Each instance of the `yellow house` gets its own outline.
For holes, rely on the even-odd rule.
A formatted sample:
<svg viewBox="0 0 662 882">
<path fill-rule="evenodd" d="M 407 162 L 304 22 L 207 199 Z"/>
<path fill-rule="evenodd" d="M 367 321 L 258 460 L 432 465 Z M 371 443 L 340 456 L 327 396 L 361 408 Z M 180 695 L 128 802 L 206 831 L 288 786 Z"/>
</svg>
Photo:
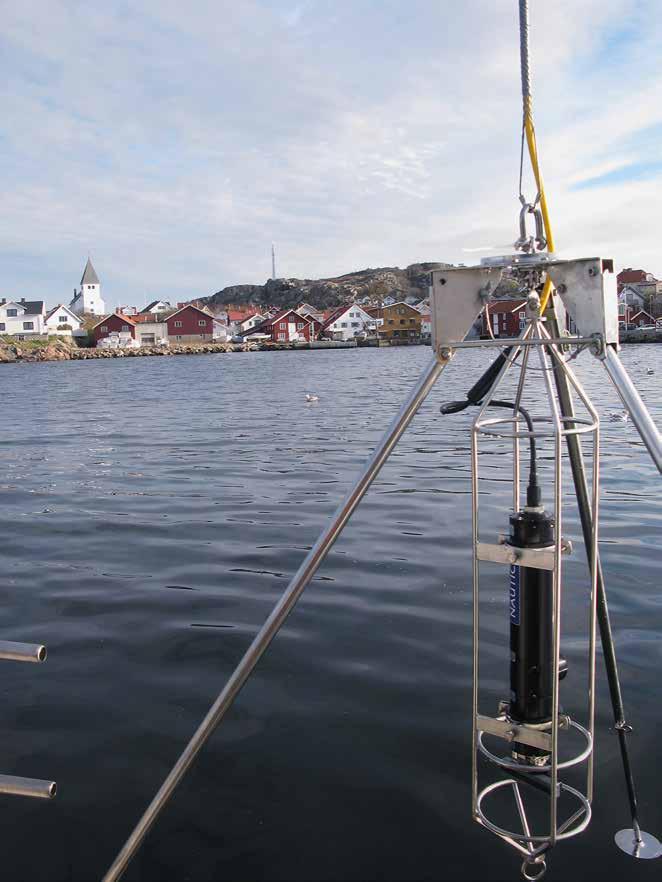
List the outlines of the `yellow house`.
<svg viewBox="0 0 662 882">
<path fill-rule="evenodd" d="M 391 305 L 382 307 L 381 311 L 383 320 L 382 324 L 379 328 L 379 338 L 394 344 L 420 343 L 422 316 L 418 310 L 403 301 Z"/>
</svg>

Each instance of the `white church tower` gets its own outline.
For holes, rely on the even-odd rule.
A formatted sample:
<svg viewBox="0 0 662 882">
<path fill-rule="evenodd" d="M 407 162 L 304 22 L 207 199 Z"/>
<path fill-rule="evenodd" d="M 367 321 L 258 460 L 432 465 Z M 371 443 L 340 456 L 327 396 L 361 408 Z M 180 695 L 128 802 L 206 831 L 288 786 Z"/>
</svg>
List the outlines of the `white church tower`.
<svg viewBox="0 0 662 882">
<path fill-rule="evenodd" d="M 101 288 L 99 279 L 89 257 L 88 258 L 81 280 L 80 292 L 74 289 L 74 296 L 69 305 L 70 309 L 79 316 L 85 313 L 102 316 L 106 314 L 105 305 L 101 295 Z"/>
</svg>

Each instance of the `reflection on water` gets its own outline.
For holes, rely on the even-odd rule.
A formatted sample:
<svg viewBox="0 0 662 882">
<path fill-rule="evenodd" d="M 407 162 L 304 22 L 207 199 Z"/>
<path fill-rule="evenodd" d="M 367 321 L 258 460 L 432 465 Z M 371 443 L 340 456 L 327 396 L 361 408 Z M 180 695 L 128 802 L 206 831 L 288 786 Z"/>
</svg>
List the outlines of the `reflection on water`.
<svg viewBox="0 0 662 882">
<path fill-rule="evenodd" d="M 0 439 L 1 637 L 48 644 L 49 662 L 38 668 L 5 663 L 3 670 L 3 772 L 58 780 L 58 797 L 49 804 L 3 798 L 7 879 L 99 879 L 316 537 L 431 353 L 417 349 L 263 353 L 122 361 L 3 366 L 3 429 Z M 461 396 L 488 362 L 483 354 L 463 351 L 446 372 L 222 726 L 194 767 L 127 874 L 128 879 L 512 879 L 518 870 L 514 855 L 470 821 L 470 571 L 469 412 L 442 418 L 440 402 Z M 603 423 L 602 550 L 627 702 L 637 731 L 634 747 L 645 827 L 662 834 L 657 765 L 662 754 L 655 733 L 662 721 L 656 688 L 662 659 L 658 479 L 631 424 Z M 588 834 L 554 853 L 549 879 L 653 878 L 660 868 L 629 861 L 611 846 L 612 833 L 628 821 L 604 679 L 600 679 L 595 817 Z M 662 423 L 662 348 L 638 345 L 622 353 L 644 398 Z M 494 659 L 494 689 L 501 688 L 506 580 L 493 582 L 484 613 L 487 657 Z M 505 457 L 486 453 L 482 508 L 505 530 Z M 586 354 L 574 363 L 602 413 L 621 409 L 598 364 Z M 566 595 L 569 656 L 583 652 L 581 575 Z M 563 688 L 568 709 L 582 701 L 583 679 L 571 672 Z M 570 513 L 566 530 L 576 539 L 577 521 Z M 305 401 L 306 391 L 320 396 L 314 406 Z"/>
</svg>

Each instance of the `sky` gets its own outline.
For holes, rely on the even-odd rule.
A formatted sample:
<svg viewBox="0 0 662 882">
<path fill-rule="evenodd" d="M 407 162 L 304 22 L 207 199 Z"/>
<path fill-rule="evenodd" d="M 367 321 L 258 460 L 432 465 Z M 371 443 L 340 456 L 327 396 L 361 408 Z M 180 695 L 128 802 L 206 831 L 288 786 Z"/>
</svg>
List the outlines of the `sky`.
<svg viewBox="0 0 662 882">
<path fill-rule="evenodd" d="M 264 283 L 271 273 L 271 243 L 276 243 L 277 276 L 319 278 L 368 267 L 401 265 L 430 260 L 471 263 L 488 254 L 510 253 L 517 234 L 521 108 L 517 4 L 516 0 L 181 0 L 6 0 L 2 3 L 0 152 L 2 296 L 68 302 L 89 254 L 100 277 L 106 305 L 143 304 L 156 298 L 178 302 L 210 294 L 230 284 Z M 559 256 L 612 256 L 618 266 L 642 267 L 662 278 L 662 17 L 658 0 L 530 0 L 534 112 L 540 157 Z M 536 195 L 527 174 L 525 193 Z"/>
</svg>

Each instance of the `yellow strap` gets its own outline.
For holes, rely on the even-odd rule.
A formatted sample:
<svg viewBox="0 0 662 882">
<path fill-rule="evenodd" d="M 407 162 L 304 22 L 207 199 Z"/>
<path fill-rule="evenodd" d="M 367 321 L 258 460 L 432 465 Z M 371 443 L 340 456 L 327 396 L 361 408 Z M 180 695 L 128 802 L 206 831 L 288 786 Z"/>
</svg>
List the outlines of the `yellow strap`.
<svg viewBox="0 0 662 882">
<path fill-rule="evenodd" d="M 548 249 L 551 253 L 555 251 L 554 241 L 541 171 L 539 165 L 535 132 L 532 116 L 530 99 L 526 99 L 524 106 L 524 129 L 533 172 L 540 197 L 540 203 Z M 547 275 L 541 299 L 541 314 L 545 312 L 553 287 L 550 277 Z"/>
</svg>

